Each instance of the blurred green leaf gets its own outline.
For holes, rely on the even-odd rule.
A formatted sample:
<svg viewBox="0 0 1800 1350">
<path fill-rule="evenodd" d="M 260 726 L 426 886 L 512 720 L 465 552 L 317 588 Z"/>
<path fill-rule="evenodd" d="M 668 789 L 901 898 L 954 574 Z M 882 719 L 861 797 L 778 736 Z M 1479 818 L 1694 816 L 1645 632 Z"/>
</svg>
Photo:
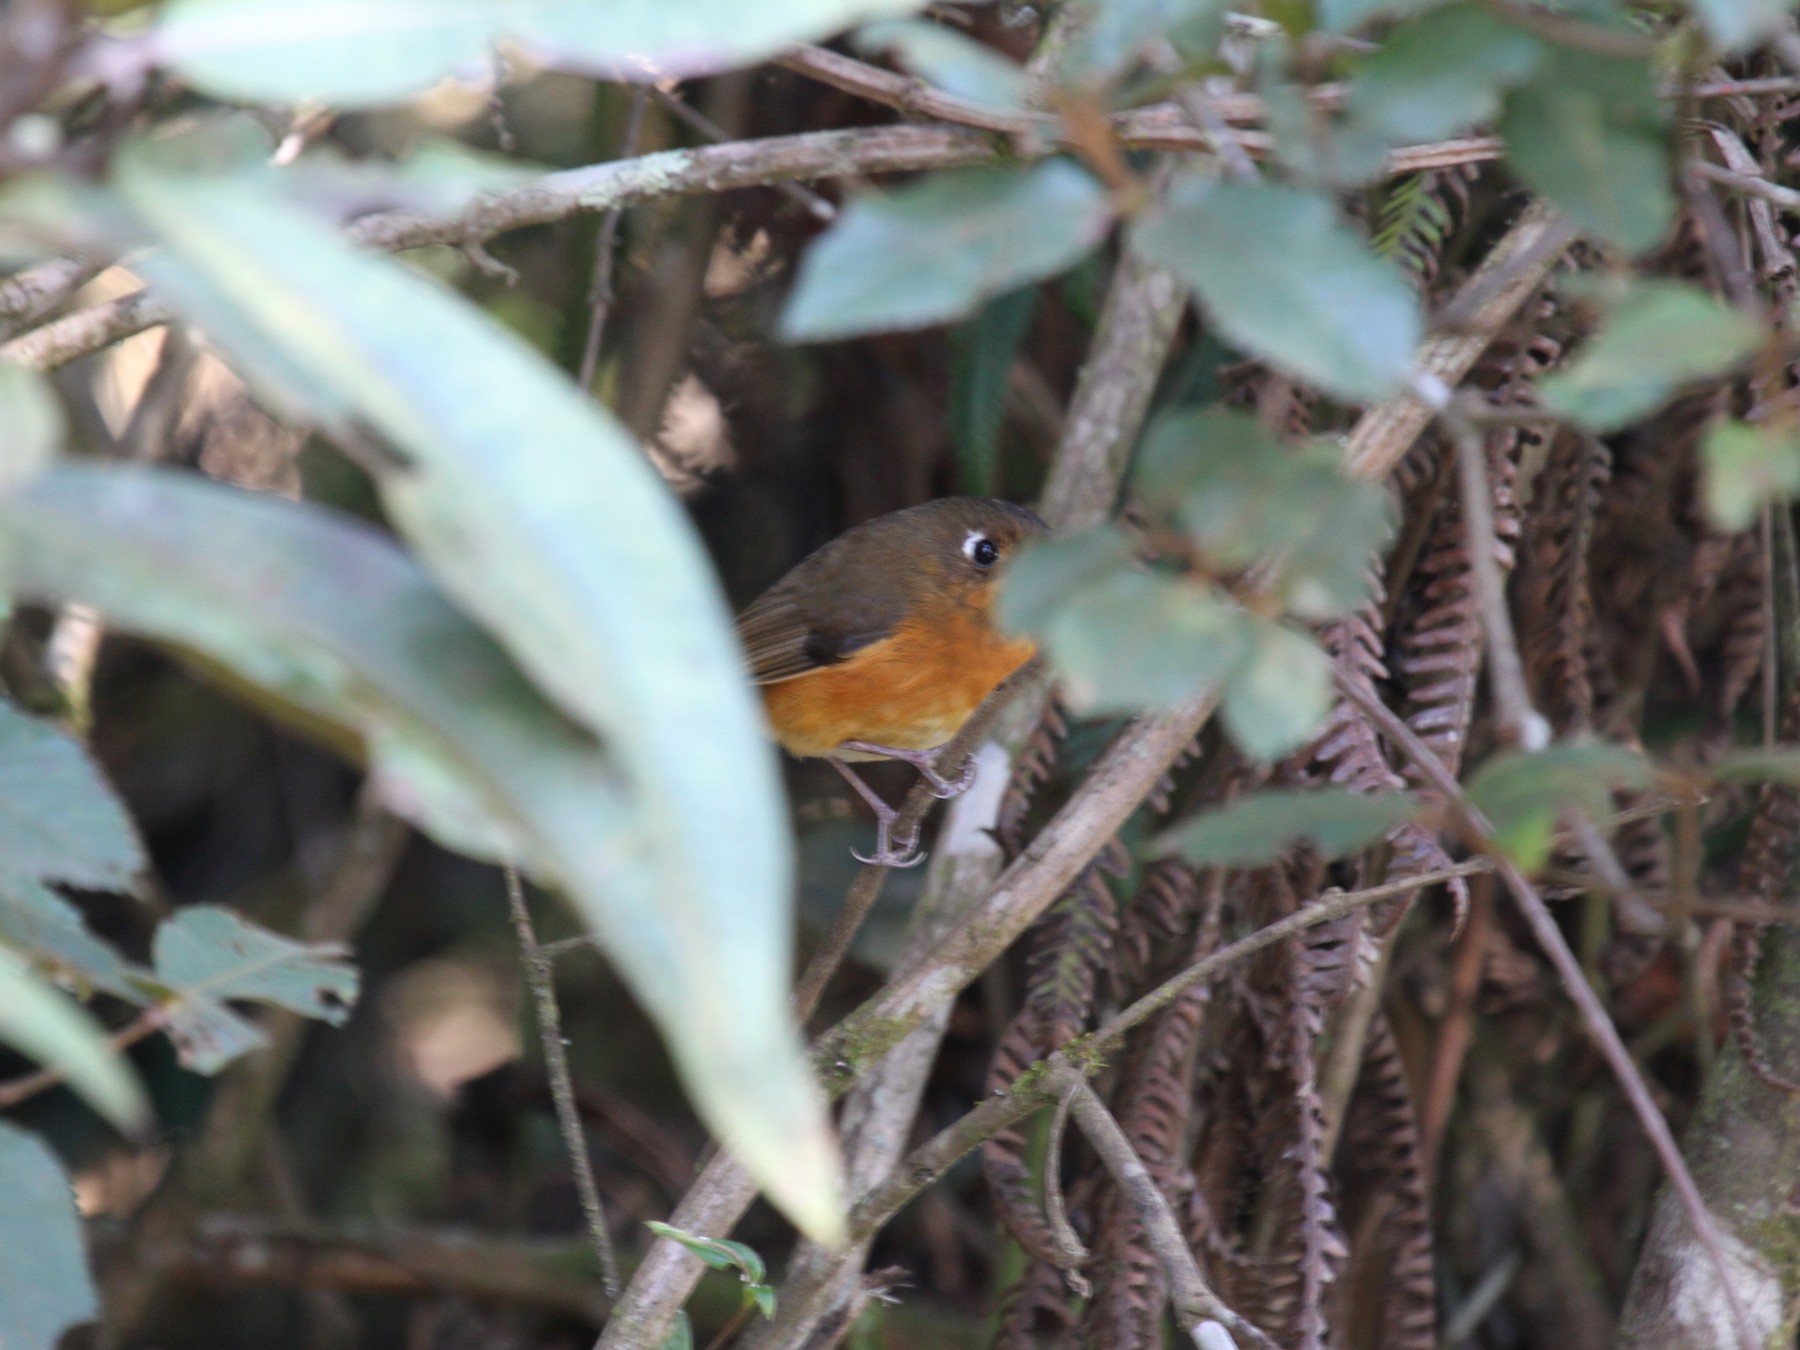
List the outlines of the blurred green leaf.
<svg viewBox="0 0 1800 1350">
<path fill-rule="evenodd" d="M 1788 746 L 1761 747 L 1728 751 L 1706 767 L 1707 771 L 1715 780 L 1723 782 L 1774 783 L 1800 788 L 1800 747 Z"/>
<path fill-rule="evenodd" d="M 1110 226 L 1113 211 L 1106 191 L 1091 175 L 1066 160 L 1053 160 L 1026 169 L 973 169 L 938 174 L 893 192 L 860 197 L 807 251 L 781 321 L 781 333 L 790 340 L 811 341 L 884 330 L 916 328 L 960 318 L 986 298 L 1067 269 L 1098 243 Z"/>
<path fill-rule="evenodd" d="M 0 699 L 0 880 L 55 880 L 95 889 L 131 891 L 146 862 L 141 844 L 125 810 L 81 744 L 52 724 L 27 716 L 15 706 Z"/>
<path fill-rule="evenodd" d="M 777 1297 L 775 1292 L 768 1284 L 755 1283 L 746 1285 L 746 1295 L 765 1319 L 773 1318 L 777 1307 Z"/>
<path fill-rule="evenodd" d="M 0 359 L 0 491 L 41 471 L 60 450 L 65 431 L 61 406 L 47 379 L 38 373 Z"/>
<path fill-rule="evenodd" d="M 79 909 L 40 881 L 21 877 L 0 878 L 0 945 L 8 945 L 64 983 L 101 990 L 139 1005 L 147 1001 L 134 977 L 142 972 L 124 961 L 110 945 L 91 934 Z"/>
<path fill-rule="evenodd" d="M 1276 789 L 1246 794 L 1217 809 L 1207 811 L 1162 833 L 1152 846 L 1156 854 L 1178 853 L 1195 865 L 1242 867 L 1263 864 L 1280 858 L 1295 841 L 1305 838 L 1324 859 L 1341 857 L 1374 842 L 1398 824 L 1416 817 L 1423 808 L 1416 794 L 1400 792 L 1366 795 L 1347 788 Z"/>
<path fill-rule="evenodd" d="M 998 296 L 952 333 L 954 360 L 949 398 L 950 432 L 957 450 L 960 487 L 968 495 L 991 496 L 997 494 L 997 458 L 999 435 L 1003 425 L 1011 373 L 1038 303 L 1038 287 L 1028 286 Z"/>
<path fill-rule="evenodd" d="M 1319 27 L 1324 31 L 1336 34 L 1347 34 L 1376 18 L 1401 19 L 1432 10 L 1444 0 L 1319 0 L 1317 10 Z"/>
<path fill-rule="evenodd" d="M 1800 438 L 1791 427 L 1751 424 L 1724 418 L 1710 426 L 1701 445 L 1704 502 L 1709 519 L 1721 531 L 1731 533 L 1744 529 L 1753 523 L 1766 502 L 1789 500 L 1800 494 Z"/>
<path fill-rule="evenodd" d="M 1069 38 L 1056 64 L 1057 81 L 1065 85 L 1092 87 L 1114 82 L 1155 41 L 1167 39 L 1183 56 L 1211 55 L 1222 32 L 1224 15 L 1229 6 L 1224 0 L 1076 0 L 1079 12 L 1072 19 Z"/>
<path fill-rule="evenodd" d="M 1732 52 L 1777 31 L 1787 22 L 1793 11 L 1791 0 L 1690 0 L 1689 8 L 1697 15 L 1711 40 L 1721 51 Z"/>
<path fill-rule="evenodd" d="M 1085 583 L 1066 596 L 1040 631 L 1070 704 L 1086 713 L 1129 712 L 1171 705 L 1222 679 L 1240 659 L 1245 647 L 1245 616 L 1212 591 L 1165 574 L 1125 566 Z"/>
<path fill-rule="evenodd" d="M 1231 341 L 1342 398 L 1373 401 L 1393 392 L 1409 376 L 1421 325 L 1414 295 L 1399 271 L 1373 254 L 1365 242 L 1339 220 L 1334 204 L 1323 194 L 1277 184 L 1210 184 L 1191 179 L 1176 187 L 1165 204 L 1146 213 L 1135 228 L 1135 242 L 1145 255 L 1171 268 L 1196 288 L 1210 318 Z"/>
<path fill-rule="evenodd" d="M 157 929 L 153 949 L 155 976 L 169 991 L 160 1001 L 168 1016 L 168 1029 L 185 1066 L 203 1074 L 215 1074 L 228 1063 L 265 1043 L 261 1031 L 223 1005 L 230 1000 L 272 1003 L 302 1015 L 342 1026 L 358 993 L 358 972 L 342 959 L 346 951 L 338 944 L 301 944 L 257 926 L 215 905 L 182 908 Z"/>
<path fill-rule="evenodd" d="M 1534 78 L 1509 92 L 1500 126 L 1510 163 L 1527 185 L 1546 196 L 1576 224 L 1628 252 L 1639 253 L 1658 244 L 1674 219 L 1675 201 L 1669 178 L 1668 109 L 1658 95 L 1655 75 L 1646 61 L 1612 58 L 1557 45 L 1549 49 Z"/>
<path fill-rule="evenodd" d="M 103 1034 L 100 1028 L 77 1004 L 34 974 L 20 955 L 0 945 L 0 1041 L 61 1074 L 75 1092 L 122 1130 L 134 1130 L 149 1118 L 148 1103 L 132 1070 Z"/>
<path fill-rule="evenodd" d="M 1326 445 L 1290 446 L 1266 430 L 1252 415 L 1234 410 L 1209 409 L 1161 417 L 1147 433 L 1134 474 L 1134 486 L 1145 503 L 1173 513 L 1213 562 L 1226 570 L 1244 567 L 1265 553 L 1275 554 L 1282 564 L 1274 587 L 1292 611 L 1306 618 L 1324 618 L 1355 607 L 1367 598 L 1369 560 L 1384 546 L 1392 530 L 1390 501 L 1382 485 L 1344 477 L 1338 451 Z"/>
<path fill-rule="evenodd" d="M 1394 30 L 1374 53 L 1355 68 L 1345 108 L 1349 121 L 1397 145 L 1439 140 L 1497 115 L 1503 90 L 1529 77 L 1543 55 L 1543 43 L 1476 5 L 1464 4 L 1433 11 Z"/>
<path fill-rule="evenodd" d="M 58 1157 L 38 1136 L 8 1122 L 0 1122 L 0 1285 L 0 1345 L 9 1350 L 55 1350 L 66 1329 L 100 1316 L 99 1301 L 88 1269 L 86 1251 L 71 1184 Z"/>
<path fill-rule="evenodd" d="M 678 1310 L 675 1316 L 674 1324 L 661 1343 L 660 1350 L 694 1350 L 694 1343 L 691 1322 L 685 1310 Z"/>
<path fill-rule="evenodd" d="M 1558 813 L 1575 806 L 1595 822 L 1611 813 L 1613 789 L 1645 789 L 1654 783 L 1651 768 L 1640 754 L 1621 746 L 1599 742 L 1553 746 L 1540 752 L 1505 752 L 1487 761 L 1466 783 L 1467 800 L 1489 819 L 1502 852 L 1528 871 L 1543 865 L 1548 856 Z"/>
<path fill-rule="evenodd" d="M 863 21 L 919 10 L 922 0 L 619 0 L 596 6 L 591 0 L 427 0 L 169 0 L 150 36 L 151 50 L 196 87 L 215 96 L 273 104 L 312 99 L 343 107 L 382 103 L 420 92 L 446 77 L 480 77 L 492 68 L 495 47 L 515 44 L 539 62 L 611 78 L 702 73 L 754 62 L 795 43 L 820 39 Z"/>
<path fill-rule="evenodd" d="M 920 20 L 891 20 L 865 26 L 854 35 L 853 44 L 864 53 L 888 53 L 901 67 L 943 91 L 976 104 L 1006 112 L 1024 107 L 1025 73 L 1018 64 L 992 48 L 946 25 Z"/>
<path fill-rule="evenodd" d="M 1245 652 L 1230 670 L 1223 692 L 1221 713 L 1226 728 L 1238 746 L 1250 757 L 1269 762 L 1297 748 L 1307 740 L 1330 710 L 1332 680 L 1331 661 L 1312 639 L 1284 625 L 1255 616 L 1245 623 Z"/>
<path fill-rule="evenodd" d="M 788 1012 L 792 861 L 783 790 L 754 693 L 744 682 L 728 609 L 686 514 L 636 445 L 556 369 L 457 296 L 389 259 L 366 254 L 253 183 L 163 173 L 139 156 L 124 155 L 114 178 L 119 191 L 165 246 L 142 263 L 146 277 L 260 383 L 280 390 L 317 425 L 354 446 L 378 431 L 400 451 L 375 463 L 386 510 L 461 604 L 488 624 L 545 690 L 604 738 L 631 789 L 633 848 L 652 896 L 594 884 L 584 868 L 558 867 L 575 900 L 666 1035 L 701 1114 L 772 1195 L 811 1235 L 830 1239 L 841 1228 L 834 1142 Z"/>
<path fill-rule="evenodd" d="M 1546 405 L 1586 428 L 1601 432 L 1615 431 L 1657 410 L 1688 382 L 1721 375 L 1753 354 L 1767 337 L 1760 324 L 1690 283 L 1653 279 L 1636 283 L 1609 315 L 1599 334 L 1583 346 L 1567 369 L 1540 382 L 1540 394 Z"/>
<path fill-rule="evenodd" d="M 1051 622 L 1062 603 L 1075 591 L 1131 566 L 1134 550 L 1130 537 L 1116 525 L 1109 524 L 1077 534 L 1030 541 L 1004 572 L 997 611 L 1002 626 L 1011 633 L 1038 630 Z"/>
</svg>

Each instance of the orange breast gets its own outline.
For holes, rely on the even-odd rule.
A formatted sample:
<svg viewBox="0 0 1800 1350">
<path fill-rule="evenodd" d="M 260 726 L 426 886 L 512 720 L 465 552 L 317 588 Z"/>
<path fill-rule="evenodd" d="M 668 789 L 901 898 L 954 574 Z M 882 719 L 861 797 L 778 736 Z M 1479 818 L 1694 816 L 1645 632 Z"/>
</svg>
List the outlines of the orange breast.
<svg viewBox="0 0 1800 1350">
<path fill-rule="evenodd" d="M 932 750 L 948 741 L 987 695 L 1036 651 L 1032 640 L 1003 636 L 987 624 L 985 616 L 943 596 L 918 611 L 887 638 L 862 649 L 842 662 L 762 687 L 765 703 L 777 740 L 795 757 L 823 757 L 849 739 L 903 749 Z"/>
</svg>

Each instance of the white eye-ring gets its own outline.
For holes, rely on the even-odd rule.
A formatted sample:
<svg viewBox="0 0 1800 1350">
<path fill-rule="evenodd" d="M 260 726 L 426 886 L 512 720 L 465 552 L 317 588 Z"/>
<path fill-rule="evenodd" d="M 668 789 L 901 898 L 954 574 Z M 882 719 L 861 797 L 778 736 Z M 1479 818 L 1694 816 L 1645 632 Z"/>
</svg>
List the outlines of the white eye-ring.
<svg viewBox="0 0 1800 1350">
<path fill-rule="evenodd" d="M 970 531 L 961 548 L 964 555 L 979 567 L 984 568 L 990 567 L 999 559 L 1000 551 L 996 543 L 989 537 L 977 531 Z"/>
</svg>

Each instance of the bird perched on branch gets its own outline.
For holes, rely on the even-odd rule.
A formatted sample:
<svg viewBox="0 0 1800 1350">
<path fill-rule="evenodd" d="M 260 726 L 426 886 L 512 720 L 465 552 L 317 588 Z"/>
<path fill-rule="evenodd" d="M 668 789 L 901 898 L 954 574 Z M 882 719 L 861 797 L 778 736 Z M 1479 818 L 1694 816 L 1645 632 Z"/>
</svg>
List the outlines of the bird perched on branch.
<svg viewBox="0 0 1800 1350">
<path fill-rule="evenodd" d="M 953 797 L 968 787 L 973 768 L 948 780 L 933 767 L 933 753 L 951 739 L 988 694 L 1036 653 L 1032 639 L 1001 633 L 993 618 L 998 576 L 1022 543 L 1047 531 L 1043 521 L 1024 508 L 992 498 L 944 498 L 886 515 L 853 528 L 802 560 L 739 615 L 738 631 L 778 742 L 797 758 L 826 758 L 875 812 L 879 826 L 875 853 L 858 860 L 888 866 L 911 866 L 919 861 L 916 827 L 905 840 L 892 838 L 897 812 L 848 767 L 848 761 L 899 760 L 916 766 L 938 797 Z"/>
</svg>

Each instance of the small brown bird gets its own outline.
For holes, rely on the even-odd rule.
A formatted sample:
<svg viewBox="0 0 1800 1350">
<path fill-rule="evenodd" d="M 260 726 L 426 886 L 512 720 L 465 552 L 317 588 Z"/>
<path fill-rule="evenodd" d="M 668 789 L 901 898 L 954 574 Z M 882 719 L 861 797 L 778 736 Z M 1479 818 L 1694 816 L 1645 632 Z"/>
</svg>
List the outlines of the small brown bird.
<svg viewBox="0 0 1800 1350">
<path fill-rule="evenodd" d="M 1047 532 L 1043 521 L 1022 507 L 994 499 L 960 497 L 935 500 L 857 525 L 800 562 L 739 615 L 738 631 L 778 742 L 796 758 L 827 758 L 877 814 L 876 853 L 859 861 L 907 867 L 921 860 L 914 836 L 896 842 L 891 831 L 897 813 L 848 767 L 847 761 L 897 759 L 916 766 L 939 797 L 952 797 L 968 787 L 969 774 L 953 783 L 934 771 L 931 754 L 951 739 L 986 696 L 1036 652 L 1032 639 L 1001 633 L 993 619 L 996 582 L 1004 564 L 1025 540 Z"/>
</svg>

